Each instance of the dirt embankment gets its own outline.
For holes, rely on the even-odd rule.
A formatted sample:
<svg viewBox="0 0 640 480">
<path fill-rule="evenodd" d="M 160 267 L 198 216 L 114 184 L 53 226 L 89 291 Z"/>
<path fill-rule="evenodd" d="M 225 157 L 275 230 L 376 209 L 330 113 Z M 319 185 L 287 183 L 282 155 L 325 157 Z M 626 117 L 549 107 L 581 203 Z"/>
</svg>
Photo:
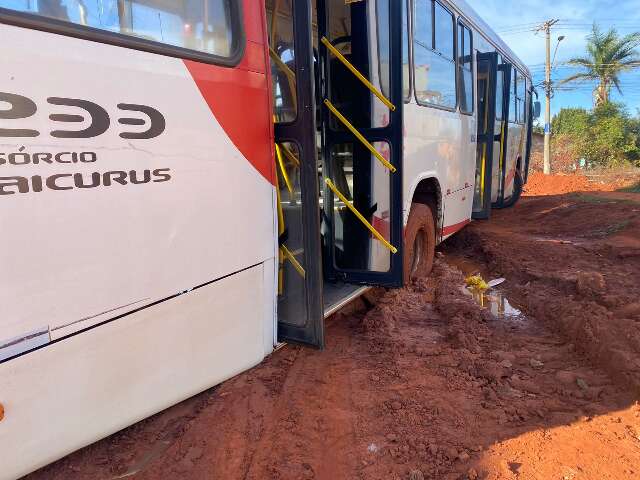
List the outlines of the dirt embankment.
<svg viewBox="0 0 640 480">
<path fill-rule="evenodd" d="M 526 198 L 513 210 L 496 212 L 491 222 L 476 223 L 444 246 L 431 277 L 400 291 L 377 292 L 327 323 L 327 350 L 320 352 L 289 345 L 277 351 L 261 365 L 156 416 L 82 450 L 30 476 L 29 480 L 160 479 L 245 479 L 516 480 L 619 480 L 640 478 L 640 408 L 636 389 L 640 383 L 640 284 L 640 204 L 632 197 L 590 192 Z M 453 264 L 508 279 L 501 289 L 524 314 L 512 316 L 494 315 L 462 291 L 464 276 Z"/>
<path fill-rule="evenodd" d="M 514 209 L 495 213 L 491 223 L 473 225 L 454 240 L 450 248 L 470 254 L 485 264 L 491 273 L 509 278 L 512 294 L 528 313 L 557 331 L 595 362 L 605 367 L 610 374 L 633 388 L 640 389 L 640 194 L 597 193 L 588 189 L 584 192 L 524 198 Z"/>
<path fill-rule="evenodd" d="M 535 196 L 558 195 L 574 192 L 612 192 L 636 185 L 640 183 L 640 171 L 636 170 L 630 170 L 625 172 L 616 172 L 604 171 L 597 173 L 590 173 L 589 176 L 582 174 L 563 174 L 545 175 L 539 171 L 531 172 L 524 190 L 524 196 Z"/>
</svg>

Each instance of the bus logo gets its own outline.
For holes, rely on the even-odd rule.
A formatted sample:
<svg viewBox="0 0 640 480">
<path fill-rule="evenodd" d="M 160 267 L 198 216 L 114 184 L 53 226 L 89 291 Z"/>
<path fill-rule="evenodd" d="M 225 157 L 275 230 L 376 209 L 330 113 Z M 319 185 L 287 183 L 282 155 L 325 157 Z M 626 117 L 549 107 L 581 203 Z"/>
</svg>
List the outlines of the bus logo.
<svg viewBox="0 0 640 480">
<path fill-rule="evenodd" d="M 90 119 L 89 127 L 79 130 L 54 129 L 49 133 L 53 138 L 74 139 L 84 139 L 97 137 L 103 134 L 110 128 L 111 120 L 107 111 L 101 106 L 88 100 L 59 97 L 49 97 L 46 102 L 51 105 L 74 107 L 84 110 L 83 114 L 70 114 L 54 113 L 48 116 L 52 122 L 63 124 L 82 123 Z M 166 127 L 166 121 L 163 115 L 155 108 L 145 105 L 125 103 L 118 103 L 117 108 L 124 112 L 135 112 L 143 114 L 147 118 L 140 118 L 124 116 L 117 119 L 118 124 L 122 126 L 147 126 L 143 132 L 122 131 L 119 136 L 124 139 L 151 139 L 157 137 L 163 133 Z M 4 92 L 0 92 L 0 103 L 8 103 L 10 108 L 0 110 L 0 120 L 14 120 L 30 118 L 37 112 L 38 108 L 35 102 L 30 98 L 16 94 Z M 41 136 L 39 130 L 24 128 L 0 128 L 0 137 L 25 138 L 31 138 Z"/>
</svg>

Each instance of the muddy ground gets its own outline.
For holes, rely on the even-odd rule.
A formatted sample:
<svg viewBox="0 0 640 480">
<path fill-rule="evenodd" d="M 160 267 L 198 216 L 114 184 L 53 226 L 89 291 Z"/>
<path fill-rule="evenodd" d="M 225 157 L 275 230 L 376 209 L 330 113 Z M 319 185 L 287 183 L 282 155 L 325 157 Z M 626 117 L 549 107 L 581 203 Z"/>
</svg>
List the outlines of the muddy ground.
<svg viewBox="0 0 640 480">
<path fill-rule="evenodd" d="M 640 479 L 640 310 L 640 194 L 599 191 L 590 183 L 578 193 L 570 188 L 548 188 L 534 179 L 525 198 L 512 210 L 496 212 L 490 222 L 475 223 L 442 246 L 432 276 L 400 291 L 376 291 L 327 322 L 327 350 L 320 352 L 293 346 L 283 347 L 256 368 L 32 474 L 29 479 L 333 479 L 506 479 L 567 480 Z M 478 272 L 488 279 L 502 277 L 507 281 L 482 299 L 471 297 L 463 288 L 465 275 Z"/>
</svg>

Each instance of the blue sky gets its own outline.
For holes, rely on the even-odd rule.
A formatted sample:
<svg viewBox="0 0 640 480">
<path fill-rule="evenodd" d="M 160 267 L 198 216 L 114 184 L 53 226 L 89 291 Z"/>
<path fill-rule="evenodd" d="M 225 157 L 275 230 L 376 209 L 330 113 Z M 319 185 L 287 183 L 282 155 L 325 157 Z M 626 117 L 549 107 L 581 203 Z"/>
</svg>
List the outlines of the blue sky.
<svg viewBox="0 0 640 480">
<path fill-rule="evenodd" d="M 603 30 L 614 26 L 622 35 L 640 30 L 640 0 L 554 0 L 547 2 L 532 0 L 466 0 L 470 5 L 492 26 L 530 68 L 536 83 L 544 80 L 545 42 L 543 34 L 534 35 L 533 26 L 548 19 L 561 19 L 552 32 L 552 45 L 554 47 L 558 36 L 563 35 L 567 38 L 561 42 L 556 59 L 557 66 L 554 70 L 552 79 L 560 80 L 570 75 L 574 70 L 561 64 L 570 58 L 583 55 L 585 51 L 584 47 L 593 22 L 597 21 Z M 556 113 L 562 107 L 580 107 L 591 108 L 593 85 L 577 85 L 573 91 L 557 91 L 552 101 L 552 112 Z M 640 107 L 640 69 L 632 73 L 624 74 L 621 78 L 623 96 L 614 91 L 613 100 L 625 103 L 632 114 L 637 114 Z"/>
</svg>

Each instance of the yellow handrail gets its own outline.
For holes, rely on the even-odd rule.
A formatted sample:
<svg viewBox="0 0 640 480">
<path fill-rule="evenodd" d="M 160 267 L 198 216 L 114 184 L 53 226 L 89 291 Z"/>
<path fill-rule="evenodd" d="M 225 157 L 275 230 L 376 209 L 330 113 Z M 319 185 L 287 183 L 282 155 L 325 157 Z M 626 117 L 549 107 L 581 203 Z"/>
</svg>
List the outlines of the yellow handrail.
<svg viewBox="0 0 640 480">
<path fill-rule="evenodd" d="M 303 268 L 292 253 L 288 249 L 284 244 L 280 244 L 278 249 L 279 255 L 278 284 L 278 294 L 282 295 L 284 288 L 284 275 L 283 268 L 285 258 L 290 261 L 298 273 L 304 278 L 306 274 Z M 278 224 L 278 236 L 282 235 L 286 229 L 283 210 L 281 201 L 279 181 L 277 173 L 276 174 L 276 185 Z"/>
<path fill-rule="evenodd" d="M 398 251 L 396 247 L 389 243 L 365 218 L 348 200 L 337 188 L 330 179 L 326 178 L 325 182 L 327 185 L 333 192 L 365 226 L 380 242 L 394 254 Z"/>
<path fill-rule="evenodd" d="M 280 147 L 276 142 L 275 147 L 278 161 L 282 174 L 284 180 L 288 190 L 291 195 L 293 195 L 293 188 L 285 167 Z"/>
<path fill-rule="evenodd" d="M 375 149 L 371 143 L 367 141 L 364 137 L 336 108 L 328 99 L 324 99 L 324 103 L 330 110 L 360 141 L 382 164 L 392 172 L 396 172 L 396 168 L 387 160 L 386 160 L 382 154 Z"/>
<path fill-rule="evenodd" d="M 392 111 L 396 109 L 395 105 L 388 99 L 365 77 L 336 49 L 326 37 L 322 37 L 321 41 L 352 73 L 383 103 Z"/>
<path fill-rule="evenodd" d="M 299 274 L 304 278 L 306 277 L 306 272 L 302 266 L 297 260 L 294 255 L 285 245 L 281 245 L 280 247 L 286 259 L 290 261 L 290 262 Z"/>
<path fill-rule="evenodd" d="M 287 66 L 273 49 L 272 47 L 269 47 L 270 56 L 281 70 L 294 82 L 296 81 L 296 76 L 294 72 Z"/>
<path fill-rule="evenodd" d="M 280 144 L 280 148 L 284 153 L 286 157 L 290 160 L 298 167 L 300 167 L 300 162 L 299 160 L 293 152 L 291 152 L 287 146 L 283 144 Z"/>
<path fill-rule="evenodd" d="M 280 192 L 280 185 L 277 170 L 276 172 L 275 179 L 276 195 L 278 219 L 278 238 L 285 232 L 285 224 Z M 284 290 L 284 274 L 283 270 L 284 260 L 284 253 L 280 247 L 278 250 L 278 295 L 282 295 Z"/>
<path fill-rule="evenodd" d="M 283 71 L 286 77 L 292 97 L 293 103 L 297 105 L 296 77 L 295 73 L 284 63 L 278 55 L 273 49 L 274 48 L 269 47 L 270 56 L 278 68 Z"/>
</svg>

